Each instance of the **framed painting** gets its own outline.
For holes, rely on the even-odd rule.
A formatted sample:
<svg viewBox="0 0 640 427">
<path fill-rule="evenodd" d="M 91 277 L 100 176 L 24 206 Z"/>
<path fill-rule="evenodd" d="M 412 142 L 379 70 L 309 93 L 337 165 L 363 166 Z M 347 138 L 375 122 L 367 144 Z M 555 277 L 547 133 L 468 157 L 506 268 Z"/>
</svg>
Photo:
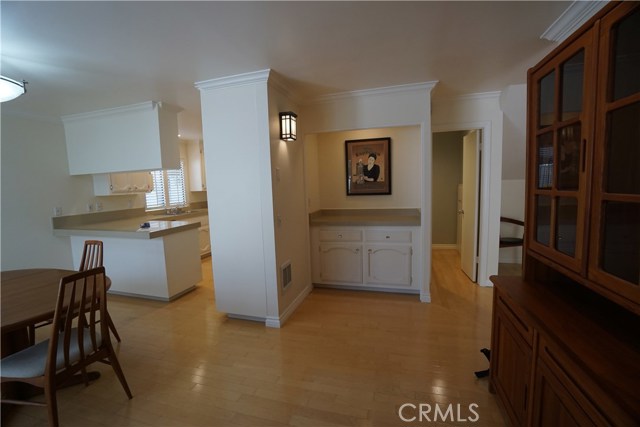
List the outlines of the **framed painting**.
<svg viewBox="0 0 640 427">
<path fill-rule="evenodd" d="M 391 140 L 388 136 L 384 138 L 377 138 L 345 141 L 346 169 L 346 191 L 348 196 L 355 195 L 387 195 L 391 194 L 391 167 L 390 150 Z"/>
</svg>

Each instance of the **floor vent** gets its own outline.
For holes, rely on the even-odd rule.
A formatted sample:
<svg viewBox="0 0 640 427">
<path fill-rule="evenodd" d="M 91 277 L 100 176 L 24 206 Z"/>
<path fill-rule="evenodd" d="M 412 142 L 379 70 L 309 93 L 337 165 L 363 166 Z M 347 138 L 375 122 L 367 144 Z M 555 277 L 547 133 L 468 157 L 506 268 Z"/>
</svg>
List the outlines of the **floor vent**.
<svg viewBox="0 0 640 427">
<path fill-rule="evenodd" d="M 288 286 L 292 283 L 292 276 L 291 263 L 292 262 L 288 261 L 286 263 L 281 266 L 281 276 L 282 290 L 286 290 Z"/>
</svg>

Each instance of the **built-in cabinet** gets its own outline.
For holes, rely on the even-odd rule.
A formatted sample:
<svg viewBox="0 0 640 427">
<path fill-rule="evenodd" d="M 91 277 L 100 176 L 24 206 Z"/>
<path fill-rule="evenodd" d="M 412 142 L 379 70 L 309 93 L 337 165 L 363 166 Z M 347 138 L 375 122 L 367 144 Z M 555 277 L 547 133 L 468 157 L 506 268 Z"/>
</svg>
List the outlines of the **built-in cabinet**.
<svg viewBox="0 0 640 427">
<path fill-rule="evenodd" d="M 178 125 L 177 114 L 180 110 L 165 103 L 151 101 L 143 103 L 110 109 L 72 115 L 63 117 L 69 169 L 70 175 L 95 174 L 146 170 L 177 169 L 180 165 L 178 141 Z"/>
<path fill-rule="evenodd" d="M 205 164 L 203 142 L 201 141 L 197 141 L 189 142 L 187 146 L 187 152 L 189 167 L 189 183 L 190 191 L 206 191 L 206 181 Z"/>
<path fill-rule="evenodd" d="M 150 172 L 132 172 L 130 173 L 123 173 L 101 174 L 93 175 L 94 191 L 94 196 L 102 196 L 117 195 L 139 193 L 145 193 L 153 191 L 153 179 Z"/>
<path fill-rule="evenodd" d="M 524 277 L 493 277 L 494 295 L 490 381 L 511 424 L 515 426 L 617 426 L 640 425 L 640 339 L 640 189 L 640 18 L 640 2 L 620 2 L 609 4 L 561 45 L 528 72 L 528 96 L 527 187 L 524 256 Z"/>
<path fill-rule="evenodd" d="M 330 227 L 311 227 L 311 250 L 313 283 L 324 285 L 415 292 L 419 291 L 417 251 L 418 227 Z"/>
</svg>

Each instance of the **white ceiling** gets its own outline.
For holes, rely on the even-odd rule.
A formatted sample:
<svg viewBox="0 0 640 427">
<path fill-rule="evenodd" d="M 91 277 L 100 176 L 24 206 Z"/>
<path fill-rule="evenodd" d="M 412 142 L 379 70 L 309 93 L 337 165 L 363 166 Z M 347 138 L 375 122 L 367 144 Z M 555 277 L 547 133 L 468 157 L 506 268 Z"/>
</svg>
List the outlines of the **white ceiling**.
<svg viewBox="0 0 640 427">
<path fill-rule="evenodd" d="M 437 80 L 434 97 L 500 90 L 511 84 L 525 83 L 527 70 L 555 46 L 539 37 L 571 3 L 567 2 L 364 2 L 209 2 L 10 2 L 0 2 L 2 47 L 1 73 L 6 76 L 29 81 L 27 94 L 1 106 L 11 111 L 55 117 L 153 100 L 163 101 L 184 108 L 187 118 L 199 117 L 199 94 L 193 82 L 270 68 L 287 78 L 301 100 L 323 94 Z M 181 120 L 185 127 L 193 126 L 198 120 Z M 184 136 L 195 130 L 182 128 Z"/>
</svg>

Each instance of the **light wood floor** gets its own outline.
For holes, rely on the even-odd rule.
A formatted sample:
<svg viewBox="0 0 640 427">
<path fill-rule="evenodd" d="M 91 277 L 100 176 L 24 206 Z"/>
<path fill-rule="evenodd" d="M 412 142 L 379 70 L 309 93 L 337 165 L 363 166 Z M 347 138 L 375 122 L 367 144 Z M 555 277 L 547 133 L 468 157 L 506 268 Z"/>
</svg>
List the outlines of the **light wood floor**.
<svg viewBox="0 0 640 427">
<path fill-rule="evenodd" d="M 456 251 L 438 249 L 433 255 L 432 304 L 420 303 L 417 296 L 379 293 L 315 289 L 281 329 L 270 329 L 259 323 L 230 319 L 215 310 L 210 258 L 202 263 L 205 278 L 195 291 L 170 304 L 115 296 L 110 297 L 110 312 L 123 340 L 116 350 L 134 396 L 129 401 L 109 366 L 97 364 L 102 377 L 87 387 L 80 385 L 59 392 L 60 426 L 373 426 L 428 425 L 503 426 L 504 422 L 493 395 L 488 392 L 488 379 L 475 379 L 474 371 L 488 368 L 488 363 L 479 350 L 490 345 L 492 288 L 482 288 L 470 282 L 460 270 Z M 443 414 L 452 403 L 454 421 L 458 408 L 462 418 L 473 417 L 468 405 L 476 403 L 477 422 L 445 422 L 403 423 L 398 416 L 398 408 L 405 403 L 439 406 Z M 35 407 L 13 407 L 5 415 L 4 426 L 46 426 L 46 410 Z M 404 417 L 416 417 L 419 412 L 405 406 Z"/>
</svg>

